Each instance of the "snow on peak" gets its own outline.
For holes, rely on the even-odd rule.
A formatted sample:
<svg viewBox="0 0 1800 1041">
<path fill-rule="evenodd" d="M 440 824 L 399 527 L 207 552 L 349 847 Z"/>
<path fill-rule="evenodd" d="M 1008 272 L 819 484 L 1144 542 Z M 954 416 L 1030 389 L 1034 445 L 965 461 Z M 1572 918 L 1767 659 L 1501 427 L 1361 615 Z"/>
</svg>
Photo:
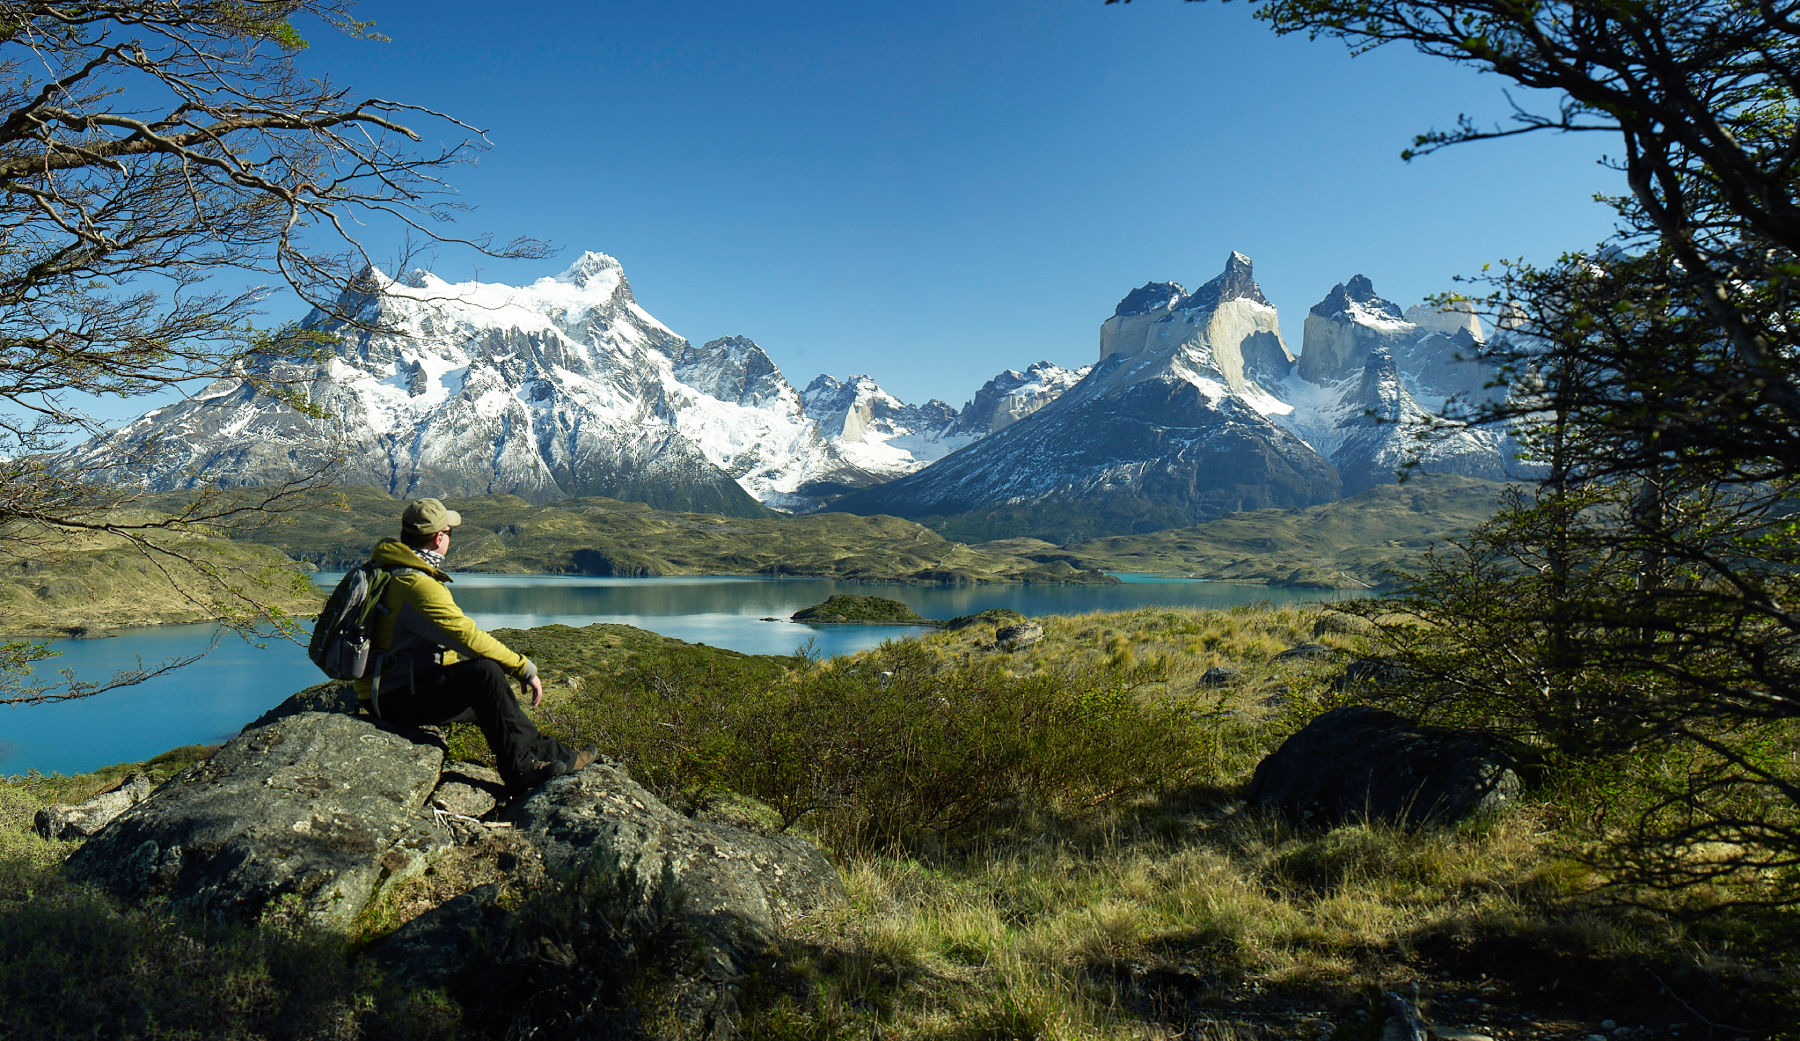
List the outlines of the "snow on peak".
<svg viewBox="0 0 1800 1041">
<path fill-rule="evenodd" d="M 1008 369 L 986 382 L 966 404 L 950 429 L 951 433 L 977 437 L 996 432 L 1050 404 L 1088 375 L 1093 367 L 1088 365 L 1073 371 L 1045 361 L 1030 365 L 1024 372 Z"/>
<path fill-rule="evenodd" d="M 1168 310 L 1186 294 L 1179 282 L 1150 282 L 1128 294 L 1116 307 L 1114 316 L 1136 315 Z"/>
<path fill-rule="evenodd" d="M 1459 332 L 1467 332 L 1472 340 L 1478 343 L 1485 341 L 1482 324 L 1472 301 L 1459 300 L 1440 305 L 1420 304 L 1406 309 L 1405 320 L 1424 330 L 1454 336 Z"/>
<path fill-rule="evenodd" d="M 1371 280 L 1359 273 L 1346 282 L 1335 285 L 1322 301 L 1311 308 L 1310 314 L 1328 318 L 1342 313 L 1353 320 L 1371 323 L 1411 321 L 1410 317 L 1403 318 L 1399 305 L 1380 297 L 1376 292 Z"/>
<path fill-rule="evenodd" d="M 610 284 L 615 285 L 623 276 L 622 264 L 615 258 L 600 252 L 586 251 L 562 273 L 554 277 L 553 281 L 585 287 L 597 279 L 610 280 Z"/>
</svg>

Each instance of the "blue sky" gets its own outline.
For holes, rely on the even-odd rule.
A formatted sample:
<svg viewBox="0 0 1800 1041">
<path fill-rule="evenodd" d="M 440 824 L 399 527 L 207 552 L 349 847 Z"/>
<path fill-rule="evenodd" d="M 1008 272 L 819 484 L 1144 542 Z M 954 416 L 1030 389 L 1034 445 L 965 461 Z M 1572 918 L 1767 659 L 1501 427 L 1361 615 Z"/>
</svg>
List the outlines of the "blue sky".
<svg viewBox="0 0 1800 1041">
<path fill-rule="evenodd" d="M 1619 177 L 1594 163 L 1611 141 L 1602 137 L 1534 137 L 1460 148 L 1405 164 L 1397 156 L 1415 133 L 1469 114 L 1490 120 L 1506 113 L 1502 82 L 1392 48 L 1352 59 L 1340 43 L 1275 37 L 1241 4 L 1079 0 L 927 0 L 880 4 L 777 0 L 758 5 L 692 0 L 653 3 L 399 4 L 366 0 L 357 10 L 392 42 L 345 41 L 316 28 L 302 66 L 368 93 L 436 107 L 489 130 L 494 149 L 452 179 L 476 210 L 465 228 L 545 237 L 560 249 L 552 261 L 502 263 L 444 249 L 433 266 L 445 277 L 524 282 L 559 270 L 584 248 L 619 256 L 644 307 L 693 341 L 743 333 L 764 345 L 793 382 L 864 371 L 908 401 L 940 396 L 959 406 L 987 376 L 1043 358 L 1070 366 L 1094 361 L 1098 327 L 1124 293 L 1150 279 L 1197 284 L 1217 273 L 1231 249 L 1248 253 L 1296 351 L 1304 312 L 1336 283 L 1360 271 L 1404 306 L 1501 257 L 1545 259 L 1604 237 L 1611 215 L 1590 196 L 1622 188 Z M 375 231 L 377 253 L 395 245 Z"/>
</svg>

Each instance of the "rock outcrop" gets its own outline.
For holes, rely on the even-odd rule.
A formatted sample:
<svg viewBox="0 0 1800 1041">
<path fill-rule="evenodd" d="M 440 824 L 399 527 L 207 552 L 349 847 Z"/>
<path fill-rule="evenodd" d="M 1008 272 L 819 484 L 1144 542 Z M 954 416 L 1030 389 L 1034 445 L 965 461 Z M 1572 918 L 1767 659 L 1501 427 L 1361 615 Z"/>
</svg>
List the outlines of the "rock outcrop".
<svg viewBox="0 0 1800 1041">
<path fill-rule="evenodd" d="M 422 810 L 439 780 L 442 750 L 344 714 L 304 712 L 243 733 L 124 812 L 64 863 L 70 879 L 95 884 L 128 901 L 162 897 L 176 910 L 231 921 L 255 921 L 280 900 L 292 900 L 302 918 L 319 927 L 342 929 L 357 915 L 383 876 L 421 869 L 433 851 L 449 844 Z"/>
<path fill-rule="evenodd" d="M 372 953 L 404 984 L 453 989 L 489 971 L 515 972 L 521 957 L 574 965 L 574 955 L 531 932 L 547 926 L 586 936 L 588 914 L 610 915 L 609 930 L 660 929 L 664 946 L 631 957 L 668 957 L 654 972 L 672 980 L 668 995 L 690 1034 L 722 1037 L 731 1033 L 742 985 L 784 928 L 845 903 L 844 884 L 818 847 L 789 834 L 770 808 L 741 797 L 714 796 L 689 817 L 667 806 L 608 759 L 551 782 L 503 811 L 496 806 L 499 776 L 479 763 L 447 762 L 431 731 L 395 732 L 343 711 L 342 691 L 325 684 L 293 696 L 215 753 L 153 791 L 141 777 L 114 793 L 124 812 L 64 862 L 70 880 L 96 885 L 127 901 L 161 900 L 175 912 L 246 924 L 275 916 L 334 931 L 348 928 L 379 887 L 412 878 L 462 844 L 506 873 L 511 896 L 492 883 L 458 895 L 404 925 Z M 607 907 L 587 908 L 598 879 Z"/>
<path fill-rule="evenodd" d="M 76 805 L 53 805 L 40 808 L 34 817 L 34 827 L 46 839 L 87 839 L 96 835 L 121 813 L 148 797 L 154 789 L 150 779 L 142 774 L 132 774 L 112 789 Z"/>
<path fill-rule="evenodd" d="M 741 985 L 780 929 L 845 903 L 845 892 L 837 872 L 817 848 L 798 838 L 784 835 L 754 814 L 713 807 L 696 819 L 680 815 L 634 781 L 618 765 L 603 762 L 554 780 L 506 813 L 519 838 L 539 851 L 548 877 L 574 878 L 593 870 L 629 873 L 633 882 L 618 888 L 651 904 L 676 894 L 683 927 L 701 942 L 696 962 L 676 968 L 676 1010 L 690 1034 L 725 1037 L 736 1014 Z M 452 984 L 482 950 L 480 938 L 506 935 L 516 924 L 500 904 L 498 887 L 486 886 L 458 897 L 405 925 L 375 950 L 375 957 L 411 986 L 438 987 Z"/>
<path fill-rule="evenodd" d="M 668 807 L 616 766 L 596 764 L 579 773 L 554 779 L 507 814 L 510 820 L 539 846 L 548 865 L 570 865 L 599 851 L 615 855 L 648 882 L 659 878 L 666 867 L 689 894 L 691 912 L 705 919 L 712 934 L 723 937 L 744 931 L 765 938 L 771 930 L 844 903 L 845 893 L 839 875 L 817 847 L 791 835 L 765 834 L 690 819 Z"/>
<path fill-rule="evenodd" d="M 1495 740 L 1482 734 L 1419 726 L 1393 713 L 1366 706 L 1348 706 L 1325 713 L 1300 730 L 1258 765 L 1246 796 L 1247 805 L 1276 812 L 1296 823 L 1332 825 L 1369 819 L 1402 824 L 1453 821 L 1502 808 L 1517 800 L 1522 787 L 1514 762 Z"/>
</svg>

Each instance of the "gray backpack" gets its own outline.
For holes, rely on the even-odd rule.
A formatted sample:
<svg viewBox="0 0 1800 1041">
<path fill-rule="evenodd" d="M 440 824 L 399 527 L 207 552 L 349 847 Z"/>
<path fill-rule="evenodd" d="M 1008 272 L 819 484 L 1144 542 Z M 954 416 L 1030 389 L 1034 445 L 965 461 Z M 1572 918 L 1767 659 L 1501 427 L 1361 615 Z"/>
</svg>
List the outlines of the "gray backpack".
<svg viewBox="0 0 1800 1041">
<path fill-rule="evenodd" d="M 339 582 L 317 618 L 308 647 L 309 656 L 332 680 L 360 680 L 367 671 L 371 654 L 376 610 L 385 610 L 380 605 L 381 596 L 392 576 L 392 570 L 367 563 L 347 573 Z"/>
</svg>

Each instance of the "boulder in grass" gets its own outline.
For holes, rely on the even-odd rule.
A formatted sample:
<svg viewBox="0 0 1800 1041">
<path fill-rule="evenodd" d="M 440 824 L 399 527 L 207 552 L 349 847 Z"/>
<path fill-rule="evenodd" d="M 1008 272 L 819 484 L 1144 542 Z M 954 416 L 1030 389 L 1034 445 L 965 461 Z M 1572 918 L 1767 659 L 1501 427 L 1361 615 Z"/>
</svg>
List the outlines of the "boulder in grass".
<svg viewBox="0 0 1800 1041">
<path fill-rule="evenodd" d="M 279 900 L 293 900 L 301 918 L 320 928 L 341 929 L 349 925 L 385 875 L 415 871 L 448 844 L 431 833 L 424 802 L 439 782 L 442 750 L 344 714 L 304 712 L 241 734 L 134 805 L 64 862 L 70 879 L 96 885 L 129 902 L 162 897 L 173 910 L 229 921 L 253 922 Z"/>
<path fill-rule="evenodd" d="M 1340 634 L 1357 636 L 1374 634 L 1376 626 L 1368 619 L 1361 616 L 1334 612 L 1329 612 L 1322 615 L 1315 623 L 1311 634 L 1316 638 L 1328 634 Z"/>
<path fill-rule="evenodd" d="M 120 814 L 148 797 L 154 788 L 147 775 L 131 774 L 115 787 L 77 805 L 53 805 L 40 808 L 35 815 L 34 827 L 46 839 L 88 839 L 96 835 Z"/>
<path fill-rule="evenodd" d="M 1041 640 L 1043 636 L 1043 629 L 1039 623 L 1032 621 L 998 628 L 995 633 L 995 642 L 1001 648 L 1009 651 L 1018 649 Z"/>
<path fill-rule="evenodd" d="M 1234 686 L 1242 681 L 1242 669 L 1230 666 L 1214 666 L 1209 668 L 1202 674 L 1200 681 L 1201 687 L 1212 688 L 1218 688 Z"/>
<path fill-rule="evenodd" d="M 569 865 L 603 851 L 632 866 L 648 882 L 655 882 L 666 866 L 689 894 L 695 913 L 760 934 L 844 903 L 846 897 L 840 876 L 818 848 L 796 836 L 756 833 L 733 826 L 688 818 L 664 804 L 616 765 L 597 763 L 575 774 L 554 779 L 507 813 L 519 831 L 539 845 L 548 866 Z"/>
<path fill-rule="evenodd" d="M 1410 825 L 1431 822 L 1453 822 L 1479 813 L 1496 811 L 1516 801 L 1522 791 L 1516 763 L 1499 740 L 1485 734 L 1419 726 L 1391 712 L 1365 706 L 1347 706 L 1320 715 L 1257 765 L 1246 799 L 1248 805 L 1274 811 L 1296 823 L 1331 825 L 1367 820 Z"/>
<path fill-rule="evenodd" d="M 1329 646 L 1317 643 L 1304 643 L 1278 653 L 1273 659 L 1278 662 L 1330 661 L 1338 657 L 1338 652 Z"/>
</svg>

